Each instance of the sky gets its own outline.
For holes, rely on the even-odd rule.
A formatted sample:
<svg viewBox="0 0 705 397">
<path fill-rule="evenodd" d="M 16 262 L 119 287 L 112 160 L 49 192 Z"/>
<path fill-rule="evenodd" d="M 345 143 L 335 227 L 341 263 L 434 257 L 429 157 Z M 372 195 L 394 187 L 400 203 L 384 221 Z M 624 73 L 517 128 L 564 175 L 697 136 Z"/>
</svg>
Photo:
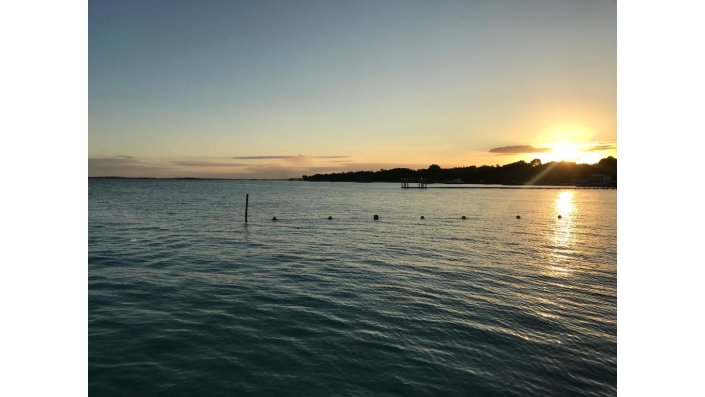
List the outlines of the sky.
<svg viewBox="0 0 705 397">
<path fill-rule="evenodd" d="M 92 0 L 89 4 L 89 176 L 268 178 L 291 178 L 309 174 L 403 167 L 416 168 L 506 164 L 521 160 L 594 162 L 610 155 L 616 157 L 617 2 L 604 0 L 326 1 L 303 0 L 269 1 Z"/>
</svg>

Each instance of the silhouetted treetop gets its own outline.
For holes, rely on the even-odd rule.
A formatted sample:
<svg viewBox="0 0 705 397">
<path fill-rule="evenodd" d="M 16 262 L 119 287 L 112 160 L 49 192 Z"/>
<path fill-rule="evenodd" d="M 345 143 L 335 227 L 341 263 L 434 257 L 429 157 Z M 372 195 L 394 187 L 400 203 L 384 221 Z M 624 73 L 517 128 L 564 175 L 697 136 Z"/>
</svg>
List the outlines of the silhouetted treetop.
<svg viewBox="0 0 705 397">
<path fill-rule="evenodd" d="M 617 159 L 611 156 L 600 160 L 597 164 L 577 164 L 573 162 L 551 162 L 544 164 L 539 159 L 535 159 L 528 163 L 523 160 L 501 166 L 471 166 L 442 169 L 438 164 L 432 164 L 426 169 L 413 170 L 408 168 L 382 169 L 378 171 L 360 171 L 325 174 L 305 175 L 301 178 L 306 181 L 384 182 L 400 182 L 404 180 L 413 181 L 423 179 L 430 183 L 504 184 L 513 185 L 531 184 L 536 185 L 567 185 L 590 186 L 616 186 L 617 180 Z"/>
</svg>

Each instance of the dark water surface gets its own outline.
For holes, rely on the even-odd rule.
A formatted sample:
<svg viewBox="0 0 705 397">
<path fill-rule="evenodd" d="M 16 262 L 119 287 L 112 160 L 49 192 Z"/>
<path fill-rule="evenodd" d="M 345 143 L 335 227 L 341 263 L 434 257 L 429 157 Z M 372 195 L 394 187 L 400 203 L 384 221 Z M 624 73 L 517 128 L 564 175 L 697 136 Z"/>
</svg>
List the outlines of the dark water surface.
<svg viewBox="0 0 705 397">
<path fill-rule="evenodd" d="M 248 396 L 329 396 L 555 396 L 616 394 L 616 190 L 543 190 L 449 189 L 401 190 L 397 184 L 158 180 L 94 180 L 89 180 L 89 393 L 95 396 Z M 250 224 L 243 227 L 245 192 L 250 194 Z"/>
</svg>

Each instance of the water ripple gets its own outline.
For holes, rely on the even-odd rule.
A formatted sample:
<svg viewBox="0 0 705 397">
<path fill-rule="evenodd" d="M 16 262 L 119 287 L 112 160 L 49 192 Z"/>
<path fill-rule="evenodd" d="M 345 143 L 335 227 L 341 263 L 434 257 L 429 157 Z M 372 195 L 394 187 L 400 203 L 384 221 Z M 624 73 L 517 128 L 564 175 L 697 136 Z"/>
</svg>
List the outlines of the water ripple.
<svg viewBox="0 0 705 397">
<path fill-rule="evenodd" d="M 453 190 L 410 192 L 388 184 L 318 184 L 286 182 L 90 180 L 89 189 L 89 392 L 96 395 L 208 395 L 491 396 L 616 395 L 616 195 L 614 191 L 574 191 L 571 214 L 558 221 L 554 211 L 560 191 Z M 240 200 L 250 193 L 250 224 L 243 226 Z"/>
</svg>

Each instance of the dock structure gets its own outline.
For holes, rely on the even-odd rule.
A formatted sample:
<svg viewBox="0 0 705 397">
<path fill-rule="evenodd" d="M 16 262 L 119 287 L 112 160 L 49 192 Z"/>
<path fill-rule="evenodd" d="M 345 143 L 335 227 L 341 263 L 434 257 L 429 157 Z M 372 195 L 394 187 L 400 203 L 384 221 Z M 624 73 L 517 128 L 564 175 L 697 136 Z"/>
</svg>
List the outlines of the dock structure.
<svg viewBox="0 0 705 397">
<path fill-rule="evenodd" d="M 568 189 L 575 190 L 616 190 L 618 187 L 610 186 L 561 186 L 539 185 L 492 185 L 460 186 L 453 186 L 442 185 L 429 187 L 435 189 L 500 189 L 539 190 L 564 190 Z M 427 185 L 427 181 L 422 179 L 417 182 L 411 182 L 407 177 L 401 181 L 401 189 L 418 188 L 429 188 Z M 416 187 L 412 185 L 416 183 Z"/>
<path fill-rule="evenodd" d="M 401 187 L 402 189 L 415 188 L 427 188 L 427 182 L 425 179 L 421 178 L 416 182 L 416 186 L 415 186 L 410 185 L 414 182 L 410 182 L 409 178 L 404 178 L 401 183 Z"/>
</svg>

